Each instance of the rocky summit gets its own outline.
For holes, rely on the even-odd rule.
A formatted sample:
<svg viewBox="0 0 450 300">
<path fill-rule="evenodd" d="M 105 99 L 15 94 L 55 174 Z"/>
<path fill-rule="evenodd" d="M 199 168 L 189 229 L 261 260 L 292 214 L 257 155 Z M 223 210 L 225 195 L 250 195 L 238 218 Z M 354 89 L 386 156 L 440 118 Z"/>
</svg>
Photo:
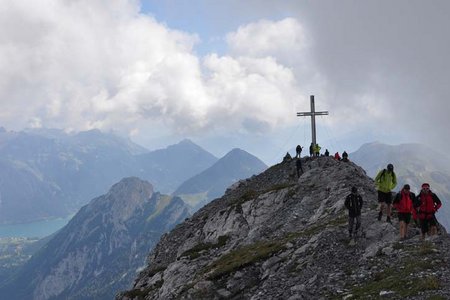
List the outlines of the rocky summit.
<svg viewBox="0 0 450 300">
<path fill-rule="evenodd" d="M 150 254 L 147 267 L 139 274 L 132 289 L 118 294 L 117 299 L 362 299 L 450 299 L 449 239 L 447 234 L 442 228 L 440 235 L 421 241 L 417 227 L 410 228 L 407 241 L 398 241 L 398 220 L 393 218 L 393 224 L 377 220 L 377 195 L 373 180 L 367 176 L 363 169 L 351 162 L 337 161 L 329 157 L 319 157 L 314 159 L 302 158 L 304 173 L 297 179 L 295 159 L 275 165 L 259 175 L 240 181 L 229 188 L 223 197 L 212 202 L 163 237 Z M 361 230 L 353 241 L 348 238 L 348 219 L 344 201 L 352 186 L 356 186 L 364 201 Z"/>
</svg>

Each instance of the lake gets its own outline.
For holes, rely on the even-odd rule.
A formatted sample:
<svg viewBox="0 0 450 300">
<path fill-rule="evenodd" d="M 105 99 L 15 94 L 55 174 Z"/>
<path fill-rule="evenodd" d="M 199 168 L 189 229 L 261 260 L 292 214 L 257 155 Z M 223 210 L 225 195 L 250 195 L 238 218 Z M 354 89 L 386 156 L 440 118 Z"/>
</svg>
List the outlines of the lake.
<svg viewBox="0 0 450 300">
<path fill-rule="evenodd" d="M 56 219 L 39 221 L 35 222 L 22 224 L 4 225 L 0 225 L 0 238 L 9 237 L 34 237 L 41 238 L 49 235 L 55 232 L 65 226 L 69 222 L 73 215 L 66 218 L 60 218 Z"/>
</svg>

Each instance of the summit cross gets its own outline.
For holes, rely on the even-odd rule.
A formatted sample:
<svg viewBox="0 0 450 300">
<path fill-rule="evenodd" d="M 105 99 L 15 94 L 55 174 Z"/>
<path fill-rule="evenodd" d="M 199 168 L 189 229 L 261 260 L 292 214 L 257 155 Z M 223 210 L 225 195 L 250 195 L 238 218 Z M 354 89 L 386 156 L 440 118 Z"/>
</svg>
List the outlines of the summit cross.
<svg viewBox="0 0 450 300">
<path fill-rule="evenodd" d="M 314 95 L 311 95 L 310 98 L 311 111 L 309 112 L 299 112 L 298 111 L 297 116 L 309 116 L 311 117 L 312 137 L 312 142 L 315 146 L 316 144 L 316 129 L 315 116 L 318 115 L 328 115 L 328 111 L 324 111 L 316 112 L 315 110 Z"/>
</svg>

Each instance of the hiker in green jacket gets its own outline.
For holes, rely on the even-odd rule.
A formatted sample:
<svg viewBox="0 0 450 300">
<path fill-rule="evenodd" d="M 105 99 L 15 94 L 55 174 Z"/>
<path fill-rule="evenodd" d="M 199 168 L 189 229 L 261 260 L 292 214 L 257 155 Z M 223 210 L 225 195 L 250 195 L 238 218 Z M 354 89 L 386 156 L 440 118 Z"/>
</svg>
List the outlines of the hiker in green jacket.
<svg viewBox="0 0 450 300">
<path fill-rule="evenodd" d="M 314 149 L 314 154 L 316 157 L 320 156 L 320 152 L 321 148 L 319 145 L 320 144 L 315 144 Z"/>
<path fill-rule="evenodd" d="M 397 184 L 397 180 L 396 175 L 394 172 L 394 168 L 392 164 L 388 164 L 386 169 L 380 171 L 375 178 L 375 184 L 378 191 L 378 201 L 380 204 L 380 210 L 378 216 L 378 220 L 381 221 L 382 216 L 384 208 L 386 207 L 387 222 L 391 223 L 391 211 L 392 195 L 391 190 L 395 188 Z"/>
</svg>

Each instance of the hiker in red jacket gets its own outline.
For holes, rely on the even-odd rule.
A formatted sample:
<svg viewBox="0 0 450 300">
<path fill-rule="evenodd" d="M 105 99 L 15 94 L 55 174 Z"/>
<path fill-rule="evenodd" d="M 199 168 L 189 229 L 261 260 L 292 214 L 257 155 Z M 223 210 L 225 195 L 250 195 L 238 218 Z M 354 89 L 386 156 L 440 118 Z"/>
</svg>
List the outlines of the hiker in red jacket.
<svg viewBox="0 0 450 300">
<path fill-rule="evenodd" d="M 429 236 L 437 235 L 437 221 L 435 217 L 435 214 L 441 206 L 442 204 L 440 200 L 437 195 L 430 190 L 430 185 L 427 183 L 423 183 L 421 192 L 418 196 L 418 217 L 420 221 L 422 235 L 421 238 L 424 239 L 427 232 Z"/>
<path fill-rule="evenodd" d="M 336 152 L 334 156 L 335 159 L 339 161 L 341 160 L 341 156 L 340 158 L 339 152 Z"/>
<path fill-rule="evenodd" d="M 405 184 L 401 191 L 397 194 L 394 200 L 393 206 L 397 211 L 399 221 L 400 229 L 400 240 L 405 240 L 408 232 L 408 226 L 411 219 L 411 215 L 413 215 L 413 218 L 416 219 L 416 211 L 414 205 L 416 202 L 416 198 L 414 193 L 410 192 L 410 184 Z"/>
</svg>

